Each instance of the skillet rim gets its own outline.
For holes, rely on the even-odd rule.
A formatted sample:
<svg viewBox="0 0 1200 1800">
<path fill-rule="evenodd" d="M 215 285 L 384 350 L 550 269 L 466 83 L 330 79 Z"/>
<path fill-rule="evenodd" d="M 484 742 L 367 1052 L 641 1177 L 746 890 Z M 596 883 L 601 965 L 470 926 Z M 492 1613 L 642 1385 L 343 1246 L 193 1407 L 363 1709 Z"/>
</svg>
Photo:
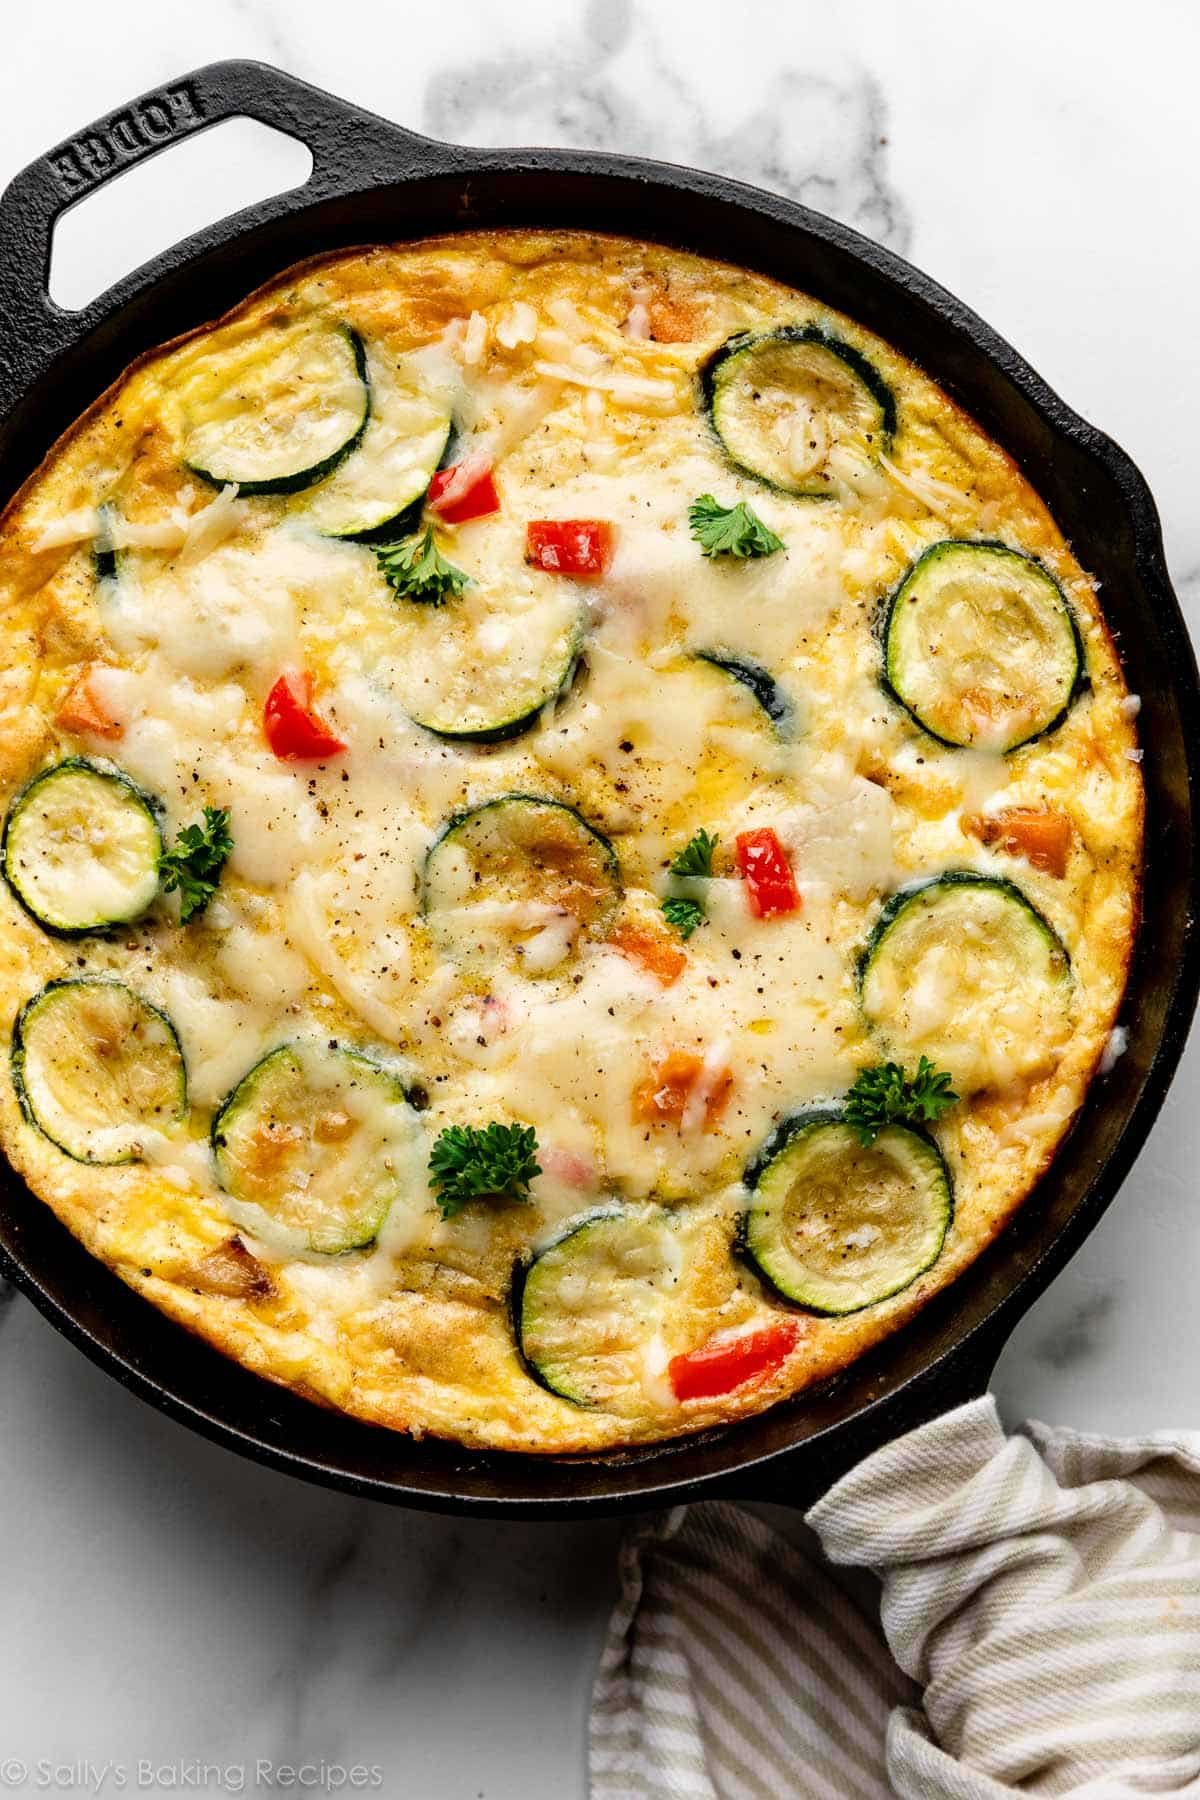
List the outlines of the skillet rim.
<svg viewBox="0 0 1200 1800">
<path fill-rule="evenodd" d="M 812 1497 L 864 1451 L 955 1401 L 982 1392 L 1005 1336 L 1106 1210 L 1151 1128 L 1182 1051 L 1200 983 L 1200 943 L 1193 923 L 1200 895 L 1195 798 L 1200 780 L 1200 732 L 1181 730 L 1183 805 L 1158 823 L 1187 827 L 1173 873 L 1183 899 L 1160 1033 L 1126 1098 L 1097 1100 L 1095 1079 L 1078 1117 L 1084 1121 L 1104 1103 L 1118 1118 L 1114 1141 L 1061 1219 L 1048 1224 L 1040 1183 L 999 1238 L 909 1325 L 824 1387 L 722 1431 L 600 1457 L 530 1457 L 408 1440 L 322 1410 L 240 1368 L 169 1321 L 84 1251 L 5 1163 L 0 1163 L 0 1267 L 67 1338 L 132 1391 L 199 1433 L 272 1467 L 349 1492 L 427 1509 L 513 1517 L 617 1512 L 702 1496 Z M 744 231 L 763 233 L 761 257 L 725 252 L 727 260 L 801 286 L 782 265 L 805 244 L 867 274 L 900 310 L 914 312 L 981 378 L 999 376 L 1053 443 L 1071 447 L 1106 478 L 1130 538 L 1137 619 L 1159 633 L 1172 711 L 1200 723 L 1200 687 L 1190 640 L 1167 574 L 1154 500 L 1127 453 L 1067 406 L 1001 336 L 946 290 L 888 250 L 799 204 L 723 177 L 642 159 L 585 151 L 465 149 L 420 138 L 259 63 L 212 64 L 175 83 L 208 98 L 204 124 L 244 113 L 299 136 L 315 151 L 311 182 L 223 220 L 154 258 L 76 315 L 63 314 L 42 292 L 16 294 L 15 323 L 32 327 L 0 361 L 0 482 L 8 488 L 23 416 L 56 377 L 61 391 L 89 383 L 88 407 L 132 359 L 120 339 L 165 290 L 223 263 L 225 279 L 250 244 L 258 257 L 252 280 L 237 272 L 235 298 L 307 257 L 276 253 L 283 237 L 325 219 L 321 253 L 338 252 L 364 239 L 344 226 L 351 211 L 418 198 L 421 188 L 462 189 L 458 214 L 434 213 L 443 232 L 509 224 L 597 228 L 569 216 L 525 217 L 526 195 L 509 217 L 503 187 L 549 185 L 641 205 L 622 225 L 627 234 L 721 254 L 653 224 L 656 210 L 696 203 Z M 47 171 L 59 151 L 28 166 L 0 199 L 0 309 L 16 255 L 48 257 L 50 227 L 64 203 L 50 189 Z M 933 377 L 1026 469 L 1029 464 L 954 376 L 925 361 Z M 1150 949 L 1144 919 L 1132 958 L 1122 1012 L 1141 999 Z M 901 331 L 878 324 L 876 306 L 851 308 L 813 283 L 809 290 L 852 313 L 911 356 Z M 383 1455 L 340 1455 L 335 1441 L 348 1429 Z M 983 1300 L 957 1335 L 951 1318 L 971 1289 Z M 195 1376 L 191 1394 L 163 1373 L 191 1357 Z M 376 232 L 374 241 L 431 234 L 422 213 L 412 232 Z M 1147 882 L 1158 855 L 1150 812 L 1144 872 Z M 477 216 L 489 182 L 500 218 Z M 192 329 L 225 309 L 204 299 Z M 90 129 L 108 129 L 153 94 Z M 1078 1133 L 1072 1131 L 1051 1167 L 1057 1170 Z M 850 1387 L 864 1392 L 848 1412 L 842 1402 Z M 64 399 L 68 429 L 82 410 Z M 924 1356 L 920 1339 L 947 1340 Z M 140 354 L 176 333 L 157 332 Z M 296 1446 L 325 1435 L 316 1452 Z"/>
</svg>

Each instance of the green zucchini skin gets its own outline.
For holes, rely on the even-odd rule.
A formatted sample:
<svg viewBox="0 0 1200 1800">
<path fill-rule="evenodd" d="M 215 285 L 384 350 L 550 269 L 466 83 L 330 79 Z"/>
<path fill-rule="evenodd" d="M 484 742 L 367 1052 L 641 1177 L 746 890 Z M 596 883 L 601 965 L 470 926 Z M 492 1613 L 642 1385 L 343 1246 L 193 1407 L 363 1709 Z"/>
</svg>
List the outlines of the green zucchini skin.
<svg viewBox="0 0 1200 1800">
<path fill-rule="evenodd" d="M 805 499 L 830 500 L 832 496 L 826 489 L 783 484 L 767 476 L 735 455 L 726 443 L 717 422 L 717 405 L 722 373 L 733 358 L 758 345 L 773 342 L 816 346 L 838 359 L 862 385 L 880 410 L 881 449 L 888 450 L 897 429 L 898 416 L 895 396 L 888 382 L 864 353 L 816 323 L 786 325 L 773 330 L 742 332 L 727 340 L 714 351 L 698 371 L 700 403 L 716 441 L 732 466 L 770 489 Z"/>
<path fill-rule="evenodd" d="M 581 1368 L 572 1369 L 572 1355 L 588 1359 L 589 1320 L 585 1311 L 575 1315 L 573 1326 L 564 1331 L 553 1286 L 547 1295 L 539 1291 L 540 1280 L 553 1265 L 569 1271 L 575 1262 L 585 1265 L 598 1232 L 611 1231 L 618 1243 L 661 1231 L 664 1215 L 659 1208 L 632 1213 L 619 1205 L 600 1205 L 568 1221 L 559 1233 L 529 1258 L 517 1260 L 510 1291 L 510 1311 L 518 1360 L 534 1382 L 557 1397 L 583 1409 L 603 1405 L 608 1397 L 603 1388 L 590 1387 Z M 600 1240 L 600 1273 L 611 1276 L 614 1294 L 626 1302 L 622 1315 L 631 1327 L 634 1340 L 648 1322 L 647 1301 L 662 1290 L 656 1274 L 631 1275 L 604 1262 L 605 1246 Z M 548 1319 L 551 1329 L 551 1342 L 540 1353 L 531 1341 Z M 620 1294 L 623 1282 L 632 1286 L 633 1294 Z M 560 1325 L 555 1335 L 556 1315 Z"/>
<path fill-rule="evenodd" d="M 94 569 L 97 586 L 103 590 L 116 588 L 119 568 L 116 550 L 111 548 L 97 547 L 94 552 Z"/>
<path fill-rule="evenodd" d="M 337 533 L 324 531 L 321 535 L 333 541 L 357 545 L 367 548 L 382 547 L 402 538 L 414 535 L 419 528 L 425 503 L 425 494 L 421 494 L 396 514 L 376 527 L 356 532 Z"/>
<path fill-rule="evenodd" d="M 447 819 L 429 846 L 423 866 L 419 894 L 421 914 L 428 918 L 437 910 L 438 902 L 433 886 L 439 849 L 471 822 L 508 807 L 530 807 L 564 815 L 580 833 L 583 841 L 597 856 L 602 877 L 612 890 L 610 911 L 615 909 L 623 893 L 619 860 L 611 842 L 573 807 L 550 797 L 522 792 L 511 792 L 457 813 Z"/>
<path fill-rule="evenodd" d="M 186 1063 L 176 1028 L 167 1013 L 123 982 L 104 976 L 80 976 L 53 980 L 26 1001 L 18 1013 L 13 1026 L 10 1045 L 10 1073 L 19 1107 L 25 1121 L 71 1160 L 89 1166 L 123 1166 L 138 1160 L 135 1150 L 116 1157 L 98 1157 L 81 1151 L 53 1133 L 39 1115 L 27 1070 L 27 1039 L 30 1027 L 43 1007 L 80 990 L 106 988 L 128 995 L 136 1004 L 139 1011 L 162 1028 L 177 1060 L 178 1080 L 177 1103 L 172 1121 L 184 1119 L 188 1109 L 188 1097 Z"/>
<path fill-rule="evenodd" d="M 619 861 L 611 842 L 573 807 L 567 803 L 547 796 L 520 791 L 514 791 L 493 798 L 474 807 L 464 809 L 447 818 L 432 842 L 426 856 L 426 863 L 440 844 L 470 819 L 516 802 L 528 803 L 541 807 L 553 808 L 569 815 L 595 840 L 601 851 L 614 879 L 619 879 Z"/>
<path fill-rule="evenodd" d="M 556 1393 L 555 1389 L 549 1387 L 540 1370 L 526 1355 L 522 1341 L 521 1320 L 527 1278 L 535 1260 L 533 1256 L 518 1256 L 513 1262 L 506 1308 L 517 1362 L 524 1374 L 545 1392 Z"/>
<path fill-rule="evenodd" d="M 508 1314 L 518 1363 L 526 1375 L 544 1391 L 577 1405 L 588 1404 L 552 1385 L 540 1367 L 527 1355 L 524 1344 L 522 1322 L 525 1294 L 529 1276 L 542 1256 L 560 1247 L 583 1229 L 605 1219 L 619 1219 L 622 1210 L 617 1206 L 598 1205 L 585 1213 L 567 1221 L 563 1228 L 536 1252 L 519 1256 L 514 1260 L 508 1297 Z"/>
<path fill-rule="evenodd" d="M 329 531 L 321 533 L 332 541 L 372 548 L 381 547 L 417 533 L 421 524 L 428 493 L 428 485 L 424 492 L 417 496 L 389 518 L 373 527 L 358 531 L 338 532 Z M 449 448 L 455 438 L 455 428 L 452 422 L 447 433 L 446 446 L 437 464 L 437 471 L 447 466 L 450 459 Z"/>
<path fill-rule="evenodd" d="M 1072 969 L 1070 955 L 1057 931 L 1018 885 L 1008 877 L 985 874 L 971 870 L 959 869 L 944 871 L 934 876 L 911 883 L 897 890 L 885 903 L 859 955 L 857 970 L 857 983 L 860 995 L 870 966 L 896 920 L 919 895 L 935 890 L 985 889 L 999 893 L 1022 909 L 1045 938 L 1055 956 L 1061 959 L 1067 973 Z"/>
<path fill-rule="evenodd" d="M 428 496 L 428 485 L 426 490 L 390 519 L 374 528 L 351 534 L 342 534 L 341 540 L 370 548 L 380 547 L 417 533 L 421 527 Z M 434 471 L 435 474 L 451 466 L 458 458 L 463 435 L 461 426 L 455 417 L 451 416 L 444 446 Z"/>
<path fill-rule="evenodd" d="M 361 442 L 371 418 L 371 406 L 365 347 L 360 336 L 352 327 L 345 325 L 338 328 L 351 346 L 355 370 L 364 395 L 362 416 L 355 430 L 328 455 L 314 463 L 281 475 L 256 479 L 236 480 L 233 476 L 209 469 L 185 458 L 184 466 L 199 479 L 220 490 L 233 482 L 240 497 L 287 495 L 303 491 L 330 476 Z"/>
<path fill-rule="evenodd" d="M 863 1024 L 891 1058 L 906 1064 L 924 1054 L 950 1073 L 960 1094 L 987 1087 L 994 1071 L 1006 1082 L 1022 1071 L 1032 1074 L 1053 1066 L 1055 1047 L 1065 1043 L 1074 997 L 1074 979 L 1067 949 L 1048 919 L 1017 885 L 1006 878 L 968 870 L 951 870 L 900 890 L 887 901 L 867 938 L 857 969 L 858 1000 Z M 932 969 L 940 983 L 941 1002 L 933 1016 L 911 1004 L 923 968 Z"/>
<path fill-rule="evenodd" d="M 748 1164 L 743 1179 L 753 1198 L 739 1221 L 734 1250 L 772 1294 L 787 1304 L 820 1317 L 847 1317 L 892 1298 L 906 1290 L 934 1265 L 941 1253 L 954 1218 L 954 1183 L 948 1166 L 932 1134 L 915 1126 L 892 1124 L 879 1133 L 874 1146 L 860 1146 L 840 1107 L 818 1106 L 799 1110 L 783 1118 Z M 928 1186 L 929 1231 L 923 1252 L 897 1262 L 889 1273 L 868 1281 L 836 1300 L 828 1276 L 823 1296 L 821 1274 L 805 1276 L 802 1263 L 787 1273 L 788 1247 L 771 1243 L 770 1208 L 762 1203 L 762 1189 L 772 1169 L 805 1139 L 833 1129 L 845 1134 L 851 1154 L 869 1156 L 885 1139 L 923 1167 Z"/>
<path fill-rule="evenodd" d="M 1074 675 L 1061 707 L 1034 731 L 1005 747 L 1005 755 L 1050 736 L 1063 724 L 1078 698 L 1090 687 L 1085 648 L 1077 617 L 1058 581 L 1040 560 L 996 539 L 946 539 L 929 546 L 909 567 L 894 588 L 882 598 L 876 617 L 876 633 L 880 647 L 881 666 L 879 679 L 881 690 L 928 736 L 949 750 L 970 747 L 961 739 L 939 733 L 906 698 L 893 670 L 892 637 L 907 592 L 921 571 L 949 551 L 963 546 L 1015 560 L 1036 570 L 1055 590 L 1069 629 L 1074 658 Z"/>
<path fill-rule="evenodd" d="M 585 631 L 581 620 L 569 641 L 564 659 L 546 680 L 533 703 L 521 705 L 518 713 L 491 724 L 464 729 L 454 729 L 445 724 L 438 724 L 412 709 L 408 715 L 414 723 L 444 741 L 488 745 L 510 741 L 535 728 L 547 707 L 566 698 L 574 684 L 582 661 Z"/>
<path fill-rule="evenodd" d="M 250 1067 L 222 1102 L 213 1117 L 210 1128 L 210 1142 L 217 1182 L 234 1204 L 239 1203 L 271 1217 L 271 1208 L 244 1190 L 230 1138 L 231 1127 L 244 1112 L 252 1116 L 260 1101 L 260 1090 L 280 1068 L 288 1075 L 294 1072 L 301 1086 L 304 1080 L 303 1055 L 315 1055 L 345 1071 L 351 1085 L 366 1083 L 416 1115 L 402 1080 L 364 1053 L 339 1044 L 314 1046 L 286 1043 L 275 1046 Z M 288 1232 L 308 1239 L 306 1248 L 314 1254 L 339 1255 L 375 1242 L 396 1194 L 374 1191 L 349 1212 L 340 1231 L 319 1218 L 311 1225 L 280 1222 Z M 335 1094 L 331 1087 L 320 1091 Z"/>
<path fill-rule="evenodd" d="M 574 685 L 581 659 L 581 652 L 577 648 L 561 678 L 549 689 L 539 704 L 509 720 L 484 728 L 465 731 L 455 731 L 432 725 L 416 717 L 413 722 L 446 742 L 494 745 L 511 741 L 534 729 L 546 707 L 566 697 Z"/>
<path fill-rule="evenodd" d="M 333 541 L 372 547 L 388 544 L 415 533 L 419 528 L 433 474 L 453 461 L 453 448 L 459 440 L 459 431 L 452 414 L 445 417 L 444 437 L 424 488 L 387 516 L 356 528 L 351 525 L 318 524 L 321 535 Z M 371 355 L 364 343 L 364 379 L 369 393 L 369 415 L 359 442 L 349 455 L 356 457 L 369 457 L 372 449 L 372 426 L 378 421 L 382 426 L 387 424 L 388 394 L 377 395 L 371 367 Z M 318 506 L 322 497 L 318 494 L 314 500 Z"/>
<path fill-rule="evenodd" d="M 815 1104 L 799 1108 L 782 1116 L 745 1166 L 742 1177 L 743 1185 L 750 1191 L 754 1191 L 763 1172 L 800 1132 L 812 1126 L 843 1122 L 843 1112 L 836 1106 Z M 739 1246 L 743 1239 L 739 1228 Z"/>
<path fill-rule="evenodd" d="M 97 509 L 101 529 L 93 543 L 93 567 L 96 584 L 102 596 L 113 599 L 121 577 L 121 554 L 116 548 L 112 540 L 112 531 L 116 510 L 112 503 L 106 502 Z"/>
<path fill-rule="evenodd" d="M 0 834 L 0 872 L 18 904 L 49 935 L 67 940 L 103 934 L 141 917 L 158 896 L 157 860 L 163 851 L 162 825 L 163 809 L 155 797 L 149 795 L 121 770 L 100 765 L 84 757 L 74 755 L 37 774 L 13 797 Z M 127 913 L 70 925 L 50 919 L 40 912 L 23 891 L 20 875 L 15 868 L 13 839 L 27 805 L 46 787 L 65 774 L 84 774 L 121 792 L 141 808 L 154 835 L 151 840 L 154 856 L 154 886 L 144 903 Z"/>
<path fill-rule="evenodd" d="M 790 742 L 797 734 L 796 710 L 792 701 L 768 670 L 750 658 L 739 653 L 716 649 L 695 651 L 695 658 L 723 672 L 748 689 L 765 715 L 777 737 Z"/>
</svg>

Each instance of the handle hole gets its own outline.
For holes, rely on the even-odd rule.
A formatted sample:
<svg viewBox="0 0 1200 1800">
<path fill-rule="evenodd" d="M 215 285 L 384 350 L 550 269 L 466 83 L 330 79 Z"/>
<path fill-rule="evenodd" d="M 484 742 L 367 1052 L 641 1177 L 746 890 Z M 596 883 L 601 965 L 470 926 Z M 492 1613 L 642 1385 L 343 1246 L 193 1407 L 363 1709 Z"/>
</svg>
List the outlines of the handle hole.
<svg viewBox="0 0 1200 1800">
<path fill-rule="evenodd" d="M 173 244 L 240 209 L 304 184 L 311 175 L 314 160 L 308 148 L 291 136 L 250 119 L 227 119 L 172 145 L 168 153 L 134 165 L 99 190 L 85 197 L 55 222 L 48 285 L 51 298 L 65 310 L 78 311 L 128 273 Z"/>
</svg>

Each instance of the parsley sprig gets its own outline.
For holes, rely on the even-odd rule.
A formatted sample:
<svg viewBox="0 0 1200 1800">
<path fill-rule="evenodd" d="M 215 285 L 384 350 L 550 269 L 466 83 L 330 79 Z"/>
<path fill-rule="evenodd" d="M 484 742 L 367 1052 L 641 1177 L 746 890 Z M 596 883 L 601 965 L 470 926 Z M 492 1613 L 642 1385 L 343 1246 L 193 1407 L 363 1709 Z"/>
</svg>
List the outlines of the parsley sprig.
<svg viewBox="0 0 1200 1800">
<path fill-rule="evenodd" d="M 423 535 L 378 546 L 376 554 L 380 569 L 386 581 L 399 596 L 415 601 L 439 606 L 445 604 L 447 596 L 460 596 L 468 580 L 467 574 L 443 557 L 434 540 L 433 530 L 430 526 Z"/>
<path fill-rule="evenodd" d="M 687 509 L 691 533 L 705 557 L 712 558 L 725 555 L 738 559 L 756 558 L 770 555 L 784 547 L 783 540 L 766 525 L 745 501 L 726 508 L 710 493 L 698 497 Z"/>
<path fill-rule="evenodd" d="M 682 939 L 686 941 L 703 921 L 706 916 L 702 905 L 697 901 L 691 899 L 670 897 L 663 901 L 661 910 L 668 923 L 676 929 Z"/>
<path fill-rule="evenodd" d="M 158 871 L 163 892 L 178 890 L 180 895 L 180 923 L 186 924 L 207 907 L 216 891 L 221 871 L 233 847 L 229 810 L 205 806 L 202 824 L 189 825 L 178 832 L 173 848 L 162 853 L 158 860 Z"/>
<path fill-rule="evenodd" d="M 536 1159 L 537 1141 L 534 1127 L 513 1124 L 492 1123 L 483 1128 L 451 1126 L 443 1130 L 433 1146 L 428 1163 L 437 1202 L 444 1220 L 452 1217 L 473 1199 L 522 1201 L 529 1198 L 529 1182 L 542 1172 Z"/>
<path fill-rule="evenodd" d="M 683 849 L 674 856 L 669 864 L 670 874 L 687 878 L 711 878 L 713 873 L 713 855 L 719 841 L 718 835 L 710 835 L 702 828 L 696 832 Z M 673 926 L 686 941 L 706 918 L 704 903 L 694 895 L 679 896 L 671 895 L 662 902 L 662 912 L 668 923 Z"/>
<path fill-rule="evenodd" d="M 861 1070 L 848 1094 L 844 1110 L 845 1120 L 855 1131 L 862 1145 L 870 1145 L 887 1124 L 894 1123 L 917 1125 L 935 1122 L 960 1099 L 951 1087 L 951 1074 L 939 1070 L 922 1054 L 915 1077 L 909 1080 L 900 1064 L 889 1062 Z"/>
<path fill-rule="evenodd" d="M 711 836 L 702 827 L 693 836 L 684 848 L 670 861 L 669 868 L 671 873 L 682 876 L 711 878 L 713 872 L 713 854 L 720 840 L 717 834 Z"/>
</svg>

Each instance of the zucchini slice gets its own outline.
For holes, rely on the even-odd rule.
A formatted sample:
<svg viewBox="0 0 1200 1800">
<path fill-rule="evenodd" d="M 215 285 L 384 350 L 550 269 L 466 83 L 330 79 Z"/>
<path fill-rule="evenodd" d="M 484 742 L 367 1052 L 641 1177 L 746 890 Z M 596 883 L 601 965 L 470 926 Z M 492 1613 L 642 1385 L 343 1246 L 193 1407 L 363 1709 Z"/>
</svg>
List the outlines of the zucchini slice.
<svg viewBox="0 0 1200 1800">
<path fill-rule="evenodd" d="M 164 846 L 154 803 L 126 775 L 79 758 L 70 758 L 34 777 L 12 802 L 0 841 L 0 861 L 5 879 L 25 910 L 49 931 L 68 937 L 97 931 L 133 920 L 147 910 L 159 891 L 158 861 Z"/>
<path fill-rule="evenodd" d="M 183 446 L 183 460 L 191 472 L 215 486 L 236 485 L 242 495 L 283 494 L 300 491 L 329 476 L 362 440 L 371 411 L 362 341 L 350 328 L 304 326 L 260 334 L 232 353 L 216 358 L 210 376 L 189 397 L 189 423 Z"/>
<path fill-rule="evenodd" d="M 334 1044 L 297 1042 L 276 1047 L 253 1066 L 219 1107 L 210 1127 L 216 1173 L 235 1221 L 258 1235 L 282 1237 L 293 1248 L 332 1256 L 373 1242 L 402 1184 L 406 1151 L 416 1129 L 416 1117 L 399 1078 L 361 1053 Z"/>
<path fill-rule="evenodd" d="M 97 515 L 99 528 L 93 543 L 92 553 L 95 578 L 102 599 L 115 599 L 120 578 L 122 554 L 117 548 L 114 539 L 114 526 L 117 518 L 116 507 L 107 501 L 99 507 Z"/>
<path fill-rule="evenodd" d="M 943 744 L 1008 752 L 1053 730 L 1065 717 L 1084 677 L 1083 650 L 1075 619 L 1058 584 L 1038 562 L 1000 543 L 947 540 L 931 546 L 912 566 L 890 599 L 884 629 L 884 674 L 887 687 L 918 724 Z"/>
<path fill-rule="evenodd" d="M 144 1132 L 164 1129 L 187 1115 L 187 1084 L 183 1056 L 174 1026 L 163 1011 L 120 981 L 90 976 L 51 982 L 25 1004 L 14 1025 L 11 1061 L 13 1082 L 24 1117 L 60 1149 L 79 1163 L 114 1165 L 139 1160 Z"/>
<path fill-rule="evenodd" d="M 988 1070 L 1016 1078 L 1043 1068 L 1062 1041 L 1074 987 L 1069 956 L 1055 929 L 1015 883 L 1003 878 L 958 869 L 894 893 L 881 912 L 862 957 L 859 972 L 860 999 L 867 1023 L 902 1064 L 915 1063 L 923 1053 L 967 1086 L 988 1086 Z"/>
<path fill-rule="evenodd" d="M 797 728 L 796 711 L 792 701 L 769 671 L 745 655 L 721 649 L 696 651 L 694 659 L 710 666 L 747 689 L 764 713 L 777 737 L 788 742 L 795 737 Z"/>
<path fill-rule="evenodd" d="M 566 694 L 574 681 L 584 639 L 584 615 L 573 595 L 551 595 L 532 609 L 506 614 L 498 610 L 467 613 L 460 609 L 450 618 L 439 609 L 419 609 L 419 618 L 406 622 L 408 655 L 394 677 L 397 695 L 409 717 L 421 727 L 445 739 L 485 744 L 507 741 L 535 727 L 544 709 Z"/>
<path fill-rule="evenodd" d="M 923 1133 L 896 1124 L 885 1127 L 870 1146 L 864 1146 L 838 1111 L 813 1111 L 784 1121 L 746 1176 L 754 1196 L 742 1224 L 742 1246 L 754 1265 L 780 1295 L 811 1312 L 840 1317 L 876 1304 L 906 1289 L 938 1259 L 953 1215 L 951 1176 L 935 1142 Z"/>
<path fill-rule="evenodd" d="M 450 410 L 443 397 L 432 394 L 408 359 L 395 357 L 377 343 L 364 346 L 366 375 L 370 394 L 370 416 L 360 442 L 336 471 L 311 492 L 305 515 L 323 536 L 361 541 L 391 540 L 415 528 L 424 494 L 448 447 L 452 431 Z"/>
<path fill-rule="evenodd" d="M 828 452 L 844 446 L 872 459 L 888 447 L 896 427 L 896 406 L 891 387 L 863 353 L 813 323 L 736 336 L 719 347 L 701 372 L 701 387 L 713 429 L 733 466 L 782 492 L 806 498 L 830 498 L 833 491 Z"/>
<path fill-rule="evenodd" d="M 611 844 L 569 805 L 543 796 L 516 793 L 504 795 L 449 820 L 427 853 L 422 882 L 422 909 L 438 948 L 458 959 L 486 967 L 501 964 L 530 975 L 545 975 L 563 964 L 580 934 L 600 938 L 619 906 L 622 894 L 619 864 Z"/>
<path fill-rule="evenodd" d="M 680 1246 L 664 1212 L 650 1207 L 627 1210 L 611 1208 L 596 1211 L 573 1223 L 527 1267 L 519 1266 L 514 1279 L 513 1306 L 514 1327 L 522 1360 L 533 1378 L 552 1393 L 581 1407 L 618 1403 L 623 1394 L 642 1392 L 645 1369 L 644 1356 L 683 1268 Z"/>
</svg>

